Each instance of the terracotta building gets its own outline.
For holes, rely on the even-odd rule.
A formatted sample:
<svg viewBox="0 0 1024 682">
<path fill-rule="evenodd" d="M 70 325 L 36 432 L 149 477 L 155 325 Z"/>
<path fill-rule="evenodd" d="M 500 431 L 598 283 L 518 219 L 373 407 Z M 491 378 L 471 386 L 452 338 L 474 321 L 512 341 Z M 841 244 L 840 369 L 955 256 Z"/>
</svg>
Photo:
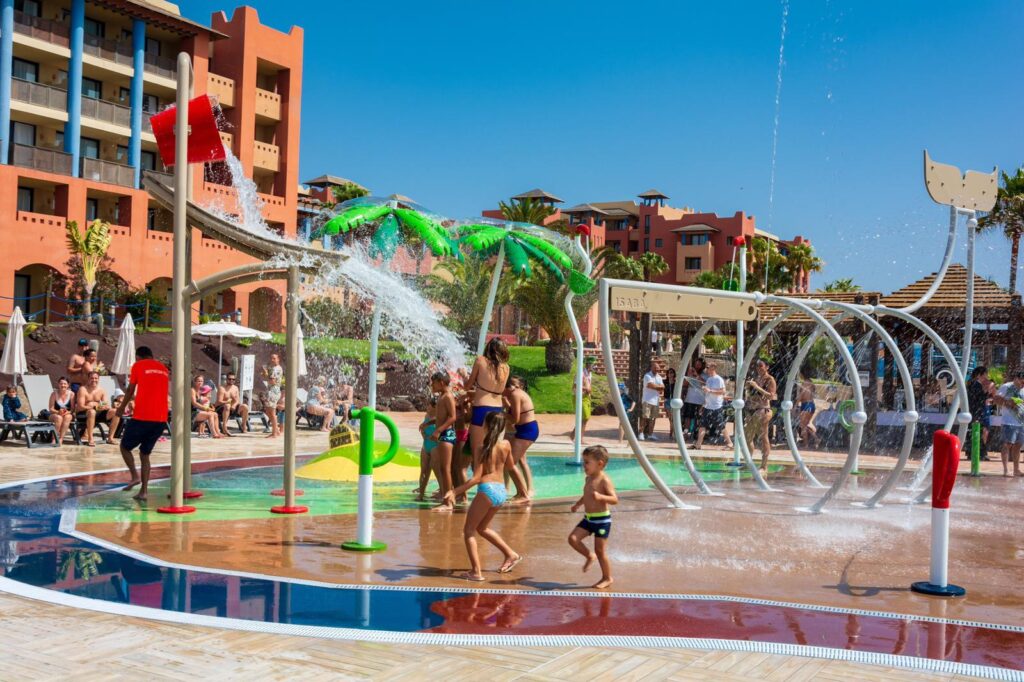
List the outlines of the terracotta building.
<svg viewBox="0 0 1024 682">
<path fill-rule="evenodd" d="M 51 311 L 57 320 L 67 311 L 63 303 L 69 253 L 65 245 L 65 223 L 104 219 L 112 225 L 111 272 L 132 287 L 146 287 L 164 297 L 170 286 L 172 251 L 170 214 L 156 206 L 140 185 L 142 171 L 164 173 L 148 118 L 175 101 L 177 53 L 183 50 L 192 56 L 195 94 L 208 93 L 218 101 L 224 116 L 222 138 L 256 185 L 268 226 L 293 236 L 296 230 L 303 33 L 297 26 L 286 33 L 262 25 L 255 9 L 242 6 L 229 18 L 219 11 L 207 26 L 182 17 L 174 4 L 158 0 L 0 0 L 0 248 L 10 256 L 0 273 L 0 315 L 9 314 L 15 304 L 37 317 L 47 298 L 39 296 L 52 287 Z M 259 328 L 279 329 L 282 317 L 281 284 L 268 282 L 239 286 L 202 302 L 202 313 L 242 312 L 244 322 Z M 202 204 L 220 203 L 228 212 L 238 212 L 229 173 L 222 167 L 193 167 L 193 199 Z M 251 259 L 195 231 L 193 235 L 193 276 L 199 278 Z"/>
</svg>

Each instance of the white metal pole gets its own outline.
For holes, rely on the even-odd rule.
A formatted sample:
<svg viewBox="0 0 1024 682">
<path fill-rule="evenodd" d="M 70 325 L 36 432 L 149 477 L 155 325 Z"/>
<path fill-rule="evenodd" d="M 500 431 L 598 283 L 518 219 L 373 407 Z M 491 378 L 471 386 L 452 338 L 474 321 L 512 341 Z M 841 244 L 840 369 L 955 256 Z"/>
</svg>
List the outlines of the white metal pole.
<svg viewBox="0 0 1024 682">
<path fill-rule="evenodd" d="M 936 508 L 932 507 L 932 528 L 931 551 L 929 580 L 931 584 L 945 588 L 948 584 L 948 558 L 949 536 L 949 508 Z"/>
<path fill-rule="evenodd" d="M 295 508 L 295 458 L 296 436 L 296 412 L 298 369 L 298 336 L 296 332 L 299 322 L 298 310 L 299 306 L 299 272 L 297 267 L 293 265 L 288 270 L 286 301 L 286 334 L 287 364 L 285 370 L 286 382 L 285 387 L 284 462 L 283 472 L 284 476 L 285 507 L 290 509 Z"/>
<path fill-rule="evenodd" d="M 374 302 L 374 308 L 371 325 L 370 345 L 368 369 L 368 405 L 371 409 L 375 410 L 377 406 L 377 379 L 378 357 L 379 342 L 381 319 L 381 306 L 379 301 Z"/>
<path fill-rule="evenodd" d="M 373 476 L 360 474 L 358 482 L 357 542 L 366 548 L 372 545 L 373 501 Z M 364 418 L 371 418 L 369 414 Z"/>
<path fill-rule="evenodd" d="M 175 189 L 175 207 L 173 219 L 173 272 L 171 302 L 173 357 L 172 380 L 171 499 L 171 508 L 180 509 L 184 506 L 183 473 L 185 441 L 189 436 L 190 409 L 187 398 L 189 369 L 186 358 L 186 348 L 190 334 L 189 315 L 191 307 L 184 294 L 186 286 L 191 279 L 187 266 L 187 234 L 188 228 L 186 216 L 187 188 L 189 176 L 188 159 L 188 93 L 190 62 L 188 53 L 180 52 L 177 59 L 178 86 L 176 96 L 175 153 L 174 185 Z"/>
<path fill-rule="evenodd" d="M 500 246 L 495 263 L 495 267 L 485 308 L 478 341 L 477 350 L 477 355 L 482 355 L 486 343 L 486 339 L 497 293 L 498 286 L 504 263 L 504 239 Z"/>
<path fill-rule="evenodd" d="M 583 391 L 582 385 L 584 366 L 584 341 L 572 305 L 572 301 L 575 295 L 571 288 L 565 299 L 565 308 L 576 344 L 576 365 L 575 388 L 575 406 L 574 453 L 573 464 L 582 465 L 582 425 Z M 589 276 L 593 266 L 587 251 L 582 245 L 582 237 L 578 234 L 574 240 L 575 248 L 584 261 L 584 274 Z"/>
<path fill-rule="evenodd" d="M 744 321 L 740 320 L 736 322 L 736 344 L 734 398 L 734 403 L 739 400 L 739 404 L 743 405 L 743 379 L 739 374 L 744 354 Z M 734 413 L 733 456 L 733 461 L 726 464 L 735 467 L 742 467 L 740 444 L 740 438 L 744 438 L 742 414 Z M 746 292 L 747 280 L 747 248 L 745 243 L 739 250 L 739 287 L 741 292 Z"/>
</svg>

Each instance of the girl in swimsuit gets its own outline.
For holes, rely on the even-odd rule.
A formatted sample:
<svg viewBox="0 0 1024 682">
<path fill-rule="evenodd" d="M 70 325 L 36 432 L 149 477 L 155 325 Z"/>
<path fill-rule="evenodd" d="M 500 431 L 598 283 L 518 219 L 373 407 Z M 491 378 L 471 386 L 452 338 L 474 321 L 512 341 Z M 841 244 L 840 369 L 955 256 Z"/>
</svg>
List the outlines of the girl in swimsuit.
<svg viewBox="0 0 1024 682">
<path fill-rule="evenodd" d="M 70 385 L 67 379 L 63 376 L 58 379 L 58 387 L 51 395 L 49 402 L 48 417 L 57 432 L 57 444 L 63 443 L 64 438 L 69 430 L 74 414 L 73 406 L 75 395 L 70 389 Z"/>
<path fill-rule="evenodd" d="M 423 442 L 420 454 L 420 476 L 418 488 L 413 491 L 417 500 L 424 500 L 425 491 L 431 477 L 431 466 L 430 453 L 437 444 L 432 438 L 436 429 L 435 419 L 437 400 L 437 395 L 432 392 L 428 405 L 419 429 Z"/>
<path fill-rule="evenodd" d="M 487 343 L 483 355 L 478 357 L 474 363 L 471 373 L 465 384 L 466 390 L 472 392 L 472 403 L 470 434 L 470 446 L 475 470 L 480 459 L 484 437 L 484 421 L 488 413 L 501 413 L 503 409 L 503 395 L 510 372 L 508 364 L 509 353 L 506 344 L 500 338 L 494 337 Z"/>
<path fill-rule="evenodd" d="M 525 382 L 522 377 L 514 376 L 509 379 L 505 394 L 509 416 L 514 427 L 514 434 L 511 440 L 512 455 L 514 464 L 522 468 L 521 476 L 516 468 L 512 470 L 511 475 L 516 486 L 517 493 L 512 502 L 528 502 L 534 495 L 532 473 L 526 458 L 526 451 L 532 446 L 539 436 L 539 429 L 532 400 L 525 389 Z"/>
<path fill-rule="evenodd" d="M 482 583 L 484 579 L 475 535 L 478 534 L 502 552 L 505 558 L 498 573 L 510 573 L 524 558 L 512 549 L 489 525 L 498 509 L 508 499 L 502 475 L 514 467 L 510 444 L 503 439 L 505 428 L 505 416 L 502 411 L 491 412 L 485 416 L 483 427 L 482 455 L 478 466 L 475 462 L 472 478 L 464 484 L 447 492 L 445 501 L 452 505 L 458 496 L 478 485 L 478 490 L 468 510 L 464 528 L 464 539 L 472 569 L 457 576 L 472 581 Z"/>
</svg>

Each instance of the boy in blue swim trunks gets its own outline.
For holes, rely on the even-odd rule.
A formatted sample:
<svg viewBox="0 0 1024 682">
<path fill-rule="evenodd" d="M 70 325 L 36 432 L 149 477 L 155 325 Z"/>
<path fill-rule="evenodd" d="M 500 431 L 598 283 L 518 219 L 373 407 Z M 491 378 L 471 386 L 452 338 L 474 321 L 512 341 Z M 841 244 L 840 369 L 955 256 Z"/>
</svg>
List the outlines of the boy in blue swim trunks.
<svg viewBox="0 0 1024 682">
<path fill-rule="evenodd" d="M 582 496 L 571 508 L 572 513 L 578 511 L 581 506 L 584 510 L 584 518 L 574 529 L 568 539 L 569 545 L 586 558 L 582 571 L 587 571 L 596 559 L 599 563 L 602 573 L 601 579 L 592 586 L 596 589 L 605 589 L 613 583 L 606 548 L 611 529 L 611 514 L 609 506 L 617 504 L 619 500 L 612 482 L 605 470 L 609 458 L 607 450 L 602 446 L 592 446 L 585 449 L 582 454 L 583 464 L 586 480 Z M 594 535 L 594 552 L 590 551 L 582 541 L 589 535 Z"/>
</svg>

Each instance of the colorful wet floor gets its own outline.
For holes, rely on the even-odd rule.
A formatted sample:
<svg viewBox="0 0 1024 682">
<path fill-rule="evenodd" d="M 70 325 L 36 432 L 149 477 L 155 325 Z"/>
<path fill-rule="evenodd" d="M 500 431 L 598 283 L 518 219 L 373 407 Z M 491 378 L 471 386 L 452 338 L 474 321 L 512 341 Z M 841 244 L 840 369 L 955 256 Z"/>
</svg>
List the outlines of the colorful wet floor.
<svg viewBox="0 0 1024 682">
<path fill-rule="evenodd" d="M 0 489 L 0 564 L 7 579 L 96 600 L 260 622 L 413 633 L 477 634 L 531 636 L 638 636 L 716 638 L 844 649 L 974 664 L 1005 672 L 1024 670 L 1024 628 L 1012 625 L 952 621 L 939 617 L 889 615 L 862 610 L 784 604 L 743 598 L 633 594 L 598 595 L 566 592 L 563 585 L 532 584 L 533 592 L 482 592 L 450 582 L 445 589 L 401 585 L 399 590 L 380 583 L 363 587 L 334 587 L 296 583 L 270 577 L 246 577 L 199 569 L 170 567 L 162 562 L 128 556 L 114 548 L 69 535 L 61 526 L 62 512 L 90 504 L 95 495 L 121 482 L 122 473 L 79 476 Z M 428 545 L 437 537 L 457 531 L 458 517 L 434 521 L 439 515 L 424 511 L 396 509 L 396 513 L 380 514 L 397 522 L 411 514 L 437 525 L 416 528 Z M 656 520 L 645 493 L 640 494 L 631 530 L 625 522 L 620 533 L 636 533 L 645 528 L 643 517 Z M 249 474 L 237 471 L 238 463 L 208 463 L 197 466 L 211 480 Z M 297 524 L 330 522 L 332 514 L 322 514 L 320 519 L 277 519 L 280 550 L 290 542 L 281 532 Z M 551 516 L 562 525 L 560 504 L 519 514 L 524 518 Z M 183 528 L 181 522 L 133 523 L 123 518 L 95 523 Z M 246 466 L 268 466 L 277 462 L 269 458 L 247 461 Z M 658 553 L 644 571 L 659 574 Z M 669 549 L 673 553 L 699 552 L 686 544 Z M 217 526 L 217 519 L 195 520 L 195 525 Z M 685 593 L 688 584 L 666 586 Z M 223 536 L 234 526 L 219 523 Z M 296 538 L 293 547 L 308 541 Z"/>
</svg>

